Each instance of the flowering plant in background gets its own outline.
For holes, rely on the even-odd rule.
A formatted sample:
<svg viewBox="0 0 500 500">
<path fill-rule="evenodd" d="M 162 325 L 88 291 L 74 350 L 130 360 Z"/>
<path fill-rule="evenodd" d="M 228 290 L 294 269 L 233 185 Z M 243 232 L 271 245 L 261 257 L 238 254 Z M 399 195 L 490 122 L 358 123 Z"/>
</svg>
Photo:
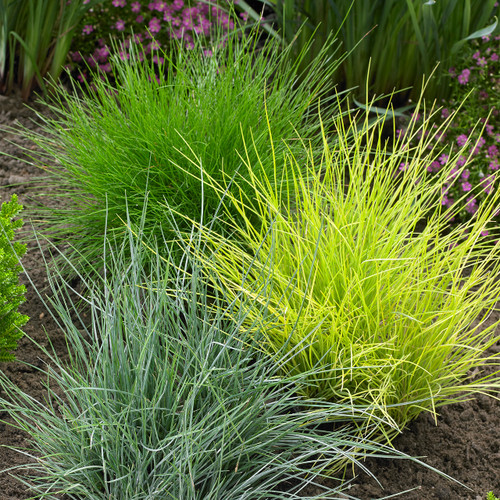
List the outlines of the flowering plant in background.
<svg viewBox="0 0 500 500">
<path fill-rule="evenodd" d="M 224 0 L 213 2 L 174 0 L 105 0 L 98 6 L 89 10 L 88 15 L 81 21 L 71 55 L 74 69 L 79 71 L 78 78 L 82 81 L 88 77 L 88 71 L 95 70 L 104 73 L 111 73 L 111 66 L 109 56 L 112 51 L 110 39 L 125 40 L 125 49 L 131 44 L 142 44 L 145 50 L 144 56 L 151 59 L 155 64 L 160 64 L 163 59 L 157 52 L 161 48 L 166 51 L 171 41 L 181 41 L 188 49 L 193 47 L 196 38 L 210 38 L 216 29 L 225 32 L 234 29 L 235 21 L 231 12 L 233 0 Z M 120 57 L 128 57 L 123 52 Z"/>
<path fill-rule="evenodd" d="M 500 118 L 499 114 L 500 92 L 500 36 L 487 37 L 471 42 L 459 66 L 448 69 L 448 75 L 452 92 L 450 99 L 443 102 L 443 107 L 437 116 L 434 125 L 435 130 L 455 109 L 461 107 L 446 133 L 438 134 L 437 139 L 442 145 L 442 151 L 427 168 L 428 175 L 435 177 L 455 154 L 460 149 L 469 141 L 470 147 L 456 159 L 456 164 L 452 170 L 449 181 L 442 191 L 441 204 L 449 209 L 458 204 L 461 210 L 455 211 L 454 221 L 467 219 L 476 212 L 483 201 L 494 189 L 498 189 L 497 177 L 500 164 Z M 458 171 L 464 165 L 467 159 L 470 159 L 467 168 L 458 175 Z M 483 127 L 474 126 L 478 121 L 482 122 Z M 420 115 L 413 118 L 420 121 Z M 404 128 L 398 132 L 404 134 Z M 405 169 L 403 164 L 400 169 Z"/>
</svg>

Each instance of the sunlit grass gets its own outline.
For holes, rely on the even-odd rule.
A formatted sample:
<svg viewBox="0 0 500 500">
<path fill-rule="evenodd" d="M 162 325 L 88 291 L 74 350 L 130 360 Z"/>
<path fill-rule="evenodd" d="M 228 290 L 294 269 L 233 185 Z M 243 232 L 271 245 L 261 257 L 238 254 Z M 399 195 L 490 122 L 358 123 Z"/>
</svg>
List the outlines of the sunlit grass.
<svg viewBox="0 0 500 500">
<path fill-rule="evenodd" d="M 264 327 L 265 337 L 258 342 L 271 358 L 280 353 L 276 362 L 288 376 L 307 372 L 310 384 L 299 390 L 306 396 L 338 403 L 368 406 L 371 413 L 392 422 L 388 437 L 423 411 L 437 412 L 438 407 L 477 392 L 493 392 L 499 388 L 498 374 L 480 376 L 482 365 L 500 365 L 497 355 L 486 355 L 487 348 L 499 340 L 496 321 L 484 326 L 499 299 L 500 243 L 482 235 L 499 231 L 492 219 L 499 206 L 499 191 L 493 192 L 469 222 L 451 228 L 449 224 L 450 211 L 441 208 L 442 187 L 456 174 L 454 168 L 464 146 L 431 182 L 424 174 L 426 169 L 446 147 L 436 149 L 436 138 L 443 129 L 427 129 L 430 123 L 426 118 L 421 125 L 412 120 L 407 136 L 424 136 L 411 150 L 407 143 L 386 141 L 379 127 L 365 128 L 339 121 L 334 142 L 324 135 L 323 155 L 318 159 L 304 140 L 303 148 L 308 151 L 307 174 L 303 175 L 304 164 L 290 152 L 275 156 L 276 170 L 286 172 L 289 192 L 275 188 L 273 182 L 253 176 L 254 164 L 248 155 L 246 172 L 241 180 L 254 187 L 258 201 L 257 213 L 263 224 L 256 227 L 252 222 L 256 210 L 230 194 L 223 199 L 223 206 L 238 210 L 247 221 L 245 228 L 233 226 L 241 245 L 211 234 L 206 238 L 212 248 L 209 261 L 227 289 L 233 291 L 234 299 L 264 304 L 276 319 Z M 262 309 L 249 307 L 247 313 L 252 322 L 258 322 Z M 282 350 L 294 353 L 283 363 Z M 255 146 L 248 140 L 247 150 Z"/>
</svg>

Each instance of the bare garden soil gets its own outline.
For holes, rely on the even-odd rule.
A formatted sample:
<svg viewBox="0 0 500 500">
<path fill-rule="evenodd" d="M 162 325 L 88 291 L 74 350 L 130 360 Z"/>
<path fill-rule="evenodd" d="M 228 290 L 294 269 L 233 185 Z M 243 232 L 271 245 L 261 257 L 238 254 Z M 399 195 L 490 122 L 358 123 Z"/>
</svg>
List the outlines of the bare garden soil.
<svg viewBox="0 0 500 500">
<path fill-rule="evenodd" d="M 423 461 L 455 478 L 466 486 L 458 485 L 408 460 L 367 459 L 364 465 L 377 477 L 380 485 L 363 473 L 357 474 L 348 495 L 364 500 L 381 498 L 414 488 L 419 488 L 396 497 L 411 500 L 484 500 L 488 491 L 492 490 L 500 496 L 500 401 L 486 396 L 480 396 L 473 400 L 453 404 L 440 409 L 436 425 L 431 415 L 423 414 L 408 427 L 394 442 L 395 447 L 411 456 L 421 457 Z M 21 278 L 27 289 L 26 301 L 22 307 L 22 312 L 31 318 L 24 330 L 26 334 L 19 344 L 16 362 L 1 364 L 0 369 L 23 390 L 43 402 L 46 392 L 41 377 L 34 367 L 43 367 L 47 361 L 36 344 L 47 346 L 51 344 L 61 359 L 68 359 L 64 331 L 58 328 L 30 282 L 42 293 L 47 293 L 47 278 L 41 252 L 35 242 L 30 241 L 23 262 L 30 280 L 24 273 Z M 23 500 L 31 497 L 29 488 L 2 470 L 29 461 L 29 457 L 8 448 L 15 447 L 29 450 L 30 444 L 25 434 L 10 425 L 11 420 L 0 408 L 0 500 Z M 3 131 L 2 127 L 20 124 L 32 128 L 38 126 L 33 121 L 34 115 L 17 96 L 0 96 L 0 152 L 23 158 L 20 146 L 31 147 L 30 141 Z M 41 173 L 36 167 L 0 154 L 0 201 L 7 201 L 14 192 L 18 194 L 20 202 L 29 207 L 36 192 L 29 187 L 30 182 Z M 28 220 L 25 215 L 25 226 L 33 225 L 36 230 L 38 222 Z M 43 193 L 48 203 L 58 203 L 47 193 Z M 500 353 L 500 344 L 491 349 Z"/>
</svg>

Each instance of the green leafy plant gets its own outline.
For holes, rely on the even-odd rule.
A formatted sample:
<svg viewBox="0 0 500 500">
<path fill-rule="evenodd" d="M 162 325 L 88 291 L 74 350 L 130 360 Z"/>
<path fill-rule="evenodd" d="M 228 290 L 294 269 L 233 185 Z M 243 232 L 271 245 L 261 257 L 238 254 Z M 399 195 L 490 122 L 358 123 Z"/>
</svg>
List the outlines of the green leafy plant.
<svg viewBox="0 0 500 500">
<path fill-rule="evenodd" d="M 38 86 L 45 90 L 44 77 L 48 76 L 55 80 L 59 77 L 66 63 L 72 40 L 77 26 L 80 20 L 87 11 L 102 0 L 73 0 L 69 1 L 55 0 L 0 0 L 0 92 L 10 92 L 16 84 L 20 86 L 22 97 L 26 100 L 34 88 Z"/>
<path fill-rule="evenodd" d="M 497 10 L 494 0 L 467 0 L 460 2 L 453 0 L 426 1 L 420 0 L 342 0 L 338 1 L 316 0 L 266 0 L 262 2 L 275 10 L 280 34 L 288 41 L 296 38 L 297 49 L 315 33 L 316 47 L 310 53 L 312 57 L 332 30 L 336 33 L 350 57 L 346 58 L 336 76 L 336 82 L 343 82 L 349 88 L 359 87 L 359 98 L 364 98 L 367 83 L 371 95 L 390 95 L 395 89 L 399 91 L 398 98 L 403 103 L 409 96 L 417 101 L 423 76 L 429 77 L 439 61 L 447 67 L 453 66 L 460 56 L 460 51 L 466 41 L 489 34 L 496 28 L 497 22 L 490 21 Z M 448 93 L 448 79 L 437 77 L 428 82 L 426 97 L 430 99 L 447 97 Z M 303 25 L 303 29 L 298 34 L 298 28 Z"/>
<path fill-rule="evenodd" d="M 9 396 L 1 404 L 14 418 L 18 427 L 30 434 L 34 461 L 23 467 L 35 472 L 29 481 L 33 498 L 55 498 L 59 494 L 91 500 L 157 498 L 182 500 L 291 498 L 337 498 L 343 482 L 330 489 L 317 484 L 322 477 L 370 454 L 405 458 L 403 454 L 369 440 L 369 434 L 360 437 L 355 423 L 365 410 L 356 406 L 301 398 L 295 390 L 308 382 L 305 372 L 295 376 L 279 374 L 275 361 L 255 350 L 257 330 L 245 326 L 244 312 L 230 305 L 207 286 L 207 273 L 194 252 L 187 252 L 181 265 L 169 257 L 150 262 L 154 244 L 142 234 L 125 236 L 121 249 L 114 244 L 107 249 L 106 271 L 101 279 L 97 274 L 79 276 L 88 292 L 84 298 L 91 321 L 85 320 L 70 298 L 71 287 L 60 274 L 50 275 L 52 308 L 68 339 L 70 361 L 66 364 L 52 355 L 49 368 L 41 373 L 49 378 L 47 402 L 38 401 L 23 392 L 5 376 L 0 374 L 0 385 Z M 324 430 L 331 419 L 343 420 L 347 425 Z M 317 486 L 313 495 L 303 493 L 306 486 Z"/>
<path fill-rule="evenodd" d="M 253 163 L 248 163 L 241 180 L 253 186 L 257 199 L 257 215 L 264 223 L 254 227 L 255 207 L 247 207 L 238 196 L 227 196 L 221 201 L 231 212 L 237 209 L 248 224 L 233 228 L 243 245 L 209 235 L 212 250 L 209 261 L 227 289 L 233 291 L 235 301 L 241 296 L 265 303 L 277 319 L 266 327 L 266 338 L 261 347 L 272 356 L 283 350 L 298 351 L 288 363 L 280 364 L 286 374 L 298 374 L 316 369 L 304 391 L 307 396 L 368 407 L 367 420 L 375 414 L 395 424 L 386 437 L 426 410 L 436 414 L 437 408 L 473 393 L 498 390 L 498 374 L 470 380 L 471 371 L 484 365 L 500 366 L 499 355 L 486 355 L 487 348 L 500 340 L 495 322 L 489 326 L 482 325 L 494 309 L 500 294 L 497 276 L 500 271 L 499 243 L 483 238 L 484 231 L 497 228 L 493 219 L 499 205 L 500 193 L 494 191 L 468 221 L 449 230 L 448 217 L 453 216 L 440 205 L 441 192 L 463 150 L 456 152 L 432 182 L 425 176 L 426 167 L 442 153 L 433 142 L 442 129 L 432 129 L 428 120 L 414 121 L 408 133 L 423 137 L 413 148 L 398 142 L 384 141 L 380 126 L 361 129 L 338 122 L 337 141 L 331 144 L 325 137 L 322 159 L 310 154 L 305 177 L 302 173 L 303 165 L 291 153 L 275 159 L 288 167 L 276 166 L 276 170 L 287 172 L 289 193 L 275 188 L 273 182 L 253 176 Z M 257 322 L 260 309 L 249 309 L 248 316 Z"/>
<path fill-rule="evenodd" d="M 245 34 L 232 32 L 225 38 L 214 38 L 210 49 L 198 42 L 192 50 L 179 45 L 174 59 L 167 54 L 157 78 L 156 64 L 139 61 L 139 49 L 131 44 L 128 58 L 114 57 L 114 86 L 108 80 L 98 81 L 83 98 L 58 90 L 51 108 L 58 117 L 52 119 L 41 116 L 45 123 L 43 134 L 35 136 L 26 129 L 21 132 L 31 137 L 46 154 L 34 160 L 49 172 L 58 193 L 66 198 L 65 209 L 49 210 L 40 214 L 50 225 L 50 236 L 74 244 L 73 264 L 100 256 L 104 232 L 123 232 L 127 206 L 132 220 L 137 220 L 142 208 L 144 193 L 149 192 L 149 204 L 145 230 L 149 234 L 175 238 L 173 228 L 165 225 L 166 206 L 193 221 L 201 217 L 211 221 L 219 203 L 218 184 L 202 183 L 204 176 L 226 183 L 222 188 L 232 191 L 231 179 L 242 165 L 243 133 L 252 139 L 264 159 L 260 162 L 250 153 L 257 175 L 268 177 L 274 168 L 269 133 L 276 139 L 276 155 L 290 147 L 300 155 L 299 143 L 286 146 L 284 142 L 295 137 L 295 127 L 314 144 L 320 145 L 319 124 L 314 118 L 320 98 L 326 113 L 338 115 L 336 99 L 328 96 L 332 89 L 331 75 L 337 65 L 327 54 L 328 48 L 313 61 L 302 81 L 297 84 L 298 64 L 290 65 L 287 55 L 273 39 L 258 44 L 258 31 Z M 179 229 L 189 230 L 191 223 L 179 216 Z M 242 194 L 248 203 L 253 199 L 252 189 L 249 185 L 247 192 Z M 265 110 L 273 119 L 269 131 Z M 214 226 L 223 227 L 222 221 L 215 221 Z"/>
<path fill-rule="evenodd" d="M 21 219 L 13 220 L 22 208 L 17 200 L 17 196 L 13 195 L 10 201 L 2 203 L 0 211 L 0 361 L 10 361 L 14 359 L 12 352 L 17 346 L 17 342 L 22 335 L 21 327 L 27 322 L 28 317 L 18 312 L 19 305 L 25 301 L 25 286 L 19 284 L 19 275 L 21 268 L 19 261 L 26 251 L 26 245 L 13 241 L 15 231 L 24 225 Z"/>
<path fill-rule="evenodd" d="M 486 500 L 500 500 L 500 499 L 496 497 L 492 491 L 491 491 L 487 493 Z"/>
</svg>

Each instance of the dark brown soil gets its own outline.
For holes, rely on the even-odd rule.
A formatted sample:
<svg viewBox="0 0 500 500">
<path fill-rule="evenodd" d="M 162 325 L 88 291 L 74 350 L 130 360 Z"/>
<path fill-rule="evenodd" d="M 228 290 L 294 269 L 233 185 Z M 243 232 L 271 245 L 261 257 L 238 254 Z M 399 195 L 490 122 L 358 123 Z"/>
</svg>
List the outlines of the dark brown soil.
<svg viewBox="0 0 500 500">
<path fill-rule="evenodd" d="M 380 482 L 381 486 L 364 474 L 357 475 L 348 494 L 364 500 L 384 497 L 414 488 L 418 489 L 397 497 L 410 500 L 484 500 L 488 491 L 492 490 L 500 496 L 500 402 L 488 396 L 480 396 L 474 400 L 441 408 L 437 426 L 429 415 L 421 415 L 394 443 L 395 447 L 411 456 L 421 457 L 423 461 L 455 478 L 466 486 L 458 485 L 421 466 L 406 460 L 369 459 L 364 463 Z M 27 299 L 21 310 L 31 318 L 25 328 L 26 336 L 20 341 L 17 353 L 18 362 L 6 363 L 0 366 L 4 373 L 20 387 L 37 399 L 44 399 L 44 389 L 38 372 L 28 365 L 41 367 L 46 360 L 32 340 L 41 345 L 48 346 L 50 341 L 61 358 L 66 358 L 65 333 L 58 329 L 25 275 L 21 280 L 27 287 Z M 9 425 L 9 417 L 0 410 L 0 498 L 4 500 L 20 500 L 30 498 L 29 489 L 2 470 L 30 460 L 22 454 L 6 447 L 30 448 L 25 434 Z M 17 193 L 21 202 L 28 206 L 32 202 L 27 183 L 40 173 L 36 168 L 0 154 L 0 201 L 9 200 L 12 193 Z M 33 113 L 24 106 L 18 97 L 0 96 L 0 152 L 19 157 L 23 154 L 18 145 L 12 144 L 8 140 L 31 147 L 28 141 L 2 131 L 1 127 L 12 125 L 17 121 L 32 128 Z M 40 251 L 35 243 L 31 242 L 23 262 L 31 279 L 41 292 L 46 288 L 47 281 Z M 491 349 L 499 353 L 500 344 Z"/>
</svg>

